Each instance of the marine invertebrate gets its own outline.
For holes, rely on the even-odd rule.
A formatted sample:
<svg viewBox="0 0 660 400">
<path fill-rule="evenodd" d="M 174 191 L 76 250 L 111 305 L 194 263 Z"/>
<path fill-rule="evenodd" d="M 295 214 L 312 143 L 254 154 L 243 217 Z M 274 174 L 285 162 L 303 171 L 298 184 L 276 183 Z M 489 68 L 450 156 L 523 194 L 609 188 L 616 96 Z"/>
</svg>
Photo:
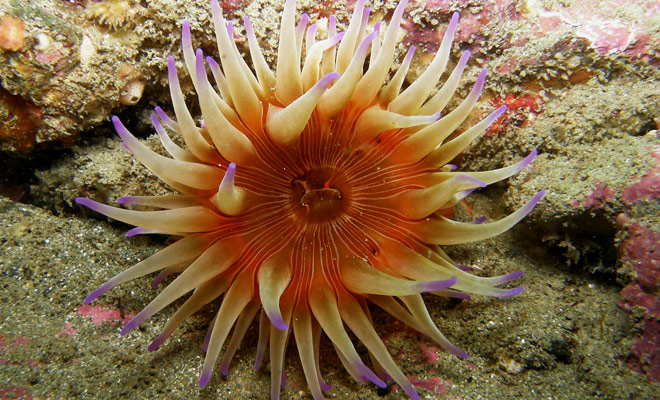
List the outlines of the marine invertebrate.
<svg viewBox="0 0 660 400">
<path fill-rule="evenodd" d="M 134 105 L 138 103 L 142 96 L 145 84 L 141 79 L 132 79 L 124 85 L 120 93 L 120 103 L 127 105 Z"/>
<path fill-rule="evenodd" d="M 19 51 L 23 46 L 25 37 L 25 27 L 22 20 L 9 16 L 2 16 L 0 19 L 0 49 L 3 50 Z"/>
<path fill-rule="evenodd" d="M 419 398 L 414 388 L 393 361 L 370 321 L 368 302 L 377 305 L 459 357 L 468 356 L 449 342 L 432 322 L 420 294 L 427 291 L 442 296 L 469 298 L 467 293 L 503 297 L 519 294 L 524 288 L 505 289 L 497 287 L 523 275 L 520 271 L 492 278 L 475 277 L 453 262 L 438 246 L 486 239 L 509 229 L 533 209 L 543 195 L 542 191 L 511 215 L 493 223 L 462 223 L 439 216 L 438 210 L 448 209 L 475 189 L 515 174 L 531 162 L 536 152 L 515 165 L 487 172 L 458 172 L 448 163 L 507 109 L 502 106 L 472 128 L 447 141 L 477 103 L 487 71 L 482 71 L 467 99 L 442 118 L 440 114 L 455 91 L 470 54 L 466 51 L 438 93 L 429 96 L 446 67 L 459 14 L 453 16 L 434 60 L 417 81 L 400 91 L 414 50 L 408 52 L 401 67 L 383 89 L 394 56 L 395 38 L 407 1 L 399 3 L 381 40 L 379 23 L 367 33 L 369 9 L 359 0 L 347 30 L 337 34 L 336 21 L 330 16 L 327 38 L 316 40 L 316 25 L 309 26 L 306 14 L 295 26 L 295 0 L 287 0 L 283 10 L 276 71 L 271 70 L 263 57 L 248 19 L 245 23 L 254 73 L 240 56 L 234 42 L 233 25 L 224 21 L 219 4 L 214 0 L 211 7 L 221 63 L 193 49 L 188 21 L 182 24 L 183 58 L 196 90 L 204 121 L 195 121 L 184 102 L 173 57 L 168 57 L 170 88 L 176 121 L 157 107 L 152 122 L 170 158 L 158 155 L 140 143 L 115 116 L 112 121 L 125 146 L 167 184 L 183 194 L 162 197 L 136 196 L 119 198 L 119 204 L 154 207 L 152 212 L 112 207 L 79 197 L 77 202 L 109 217 L 137 226 L 129 234 L 166 234 L 182 236 L 176 242 L 104 283 L 84 300 L 87 304 L 114 287 L 140 276 L 161 270 L 155 282 L 176 271 L 180 275 L 122 329 L 122 336 L 187 292 L 193 291 L 148 348 L 156 350 L 186 318 L 207 303 L 225 295 L 203 345 L 206 353 L 199 384 L 207 385 L 222 348 L 233 329 L 219 368 L 225 374 L 244 334 L 259 310 L 260 333 L 255 366 L 260 367 L 269 341 L 272 399 L 279 398 L 285 349 L 291 331 L 294 336 L 309 389 L 316 400 L 327 387 L 320 374 L 318 350 L 320 334 L 325 331 L 347 371 L 358 381 L 370 381 L 383 388 L 388 374 L 411 398 Z M 362 361 L 343 325 L 347 325 L 372 354 L 375 373 Z M 180 148 L 168 137 L 168 129 L 182 136 L 188 149 Z M 212 88 L 206 71 L 208 65 L 219 90 Z M 369 68 L 364 72 L 365 59 L 370 54 Z"/>
<path fill-rule="evenodd" d="M 96 21 L 101 25 L 105 25 L 114 30 L 118 29 L 128 22 L 133 25 L 137 19 L 138 21 L 146 11 L 143 7 L 132 0 L 102 0 L 98 2 L 93 2 L 89 1 L 86 5 L 85 12 L 85 17 L 90 20 Z"/>
</svg>

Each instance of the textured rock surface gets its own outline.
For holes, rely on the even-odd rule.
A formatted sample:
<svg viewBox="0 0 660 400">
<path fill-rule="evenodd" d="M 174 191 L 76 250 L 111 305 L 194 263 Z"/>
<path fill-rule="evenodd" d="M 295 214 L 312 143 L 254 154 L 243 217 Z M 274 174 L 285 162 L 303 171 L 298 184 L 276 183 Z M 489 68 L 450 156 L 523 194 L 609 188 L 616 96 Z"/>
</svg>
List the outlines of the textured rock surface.
<svg viewBox="0 0 660 400">
<path fill-rule="evenodd" d="M 472 123 L 504 103 L 511 109 L 467 154 L 454 161 L 463 169 L 480 170 L 503 166 L 538 148 L 539 155 L 532 166 L 503 184 L 474 193 L 457 208 L 457 216 L 499 218 L 540 190 L 550 191 L 541 204 L 521 225 L 500 237 L 474 245 L 456 246 L 448 250 L 460 263 L 481 266 L 487 276 L 522 269 L 527 292 L 510 300 L 476 299 L 469 302 L 427 298 L 431 315 L 450 339 L 472 356 L 469 360 L 458 360 L 380 312 L 374 315 L 376 325 L 399 365 L 426 397 L 507 399 L 574 398 L 650 399 L 660 391 L 659 317 L 660 139 L 657 132 L 660 114 L 660 8 L 655 1 L 437 1 L 414 1 L 408 6 L 405 27 L 408 35 L 400 50 L 414 43 L 419 49 L 412 66 L 411 79 L 423 71 L 452 12 L 459 9 L 462 17 L 453 60 L 465 49 L 473 52 L 460 94 L 466 94 L 481 67 L 490 70 L 484 95 Z M 180 61 L 179 24 L 189 18 L 196 46 L 208 53 L 216 53 L 206 0 L 184 2 L 119 0 L 91 2 L 43 0 L 39 2 L 10 1 L 0 4 L 0 16 L 22 20 L 25 37 L 19 50 L 0 45 L 0 192 L 13 200 L 0 200 L 0 321 L 0 398 L 135 398 L 267 398 L 269 373 L 252 371 L 257 331 L 252 327 L 227 380 L 215 375 L 207 389 L 196 387 L 202 353 L 200 347 L 213 307 L 192 317 L 157 353 L 145 349 L 167 318 L 167 309 L 124 339 L 117 334 L 126 316 L 137 312 L 156 295 L 147 278 L 119 287 L 89 307 L 82 307 L 82 298 L 112 275 L 154 252 L 167 239 L 124 238 L 125 225 L 108 223 L 72 206 L 72 199 L 82 194 L 109 203 L 120 195 L 158 193 L 168 190 L 123 149 L 105 122 L 110 113 L 120 113 L 132 131 L 145 137 L 151 133 L 147 116 L 155 104 L 170 109 L 165 77 L 165 55 L 172 54 Z M 248 14 L 272 64 L 281 7 L 278 1 L 223 1 L 223 8 L 236 20 L 239 48 L 244 49 L 240 18 Z M 322 346 L 323 374 L 334 388 L 326 394 L 329 398 L 398 399 L 403 395 L 395 389 L 383 392 L 352 382 L 327 344 Z M 313 17 L 334 14 L 344 23 L 353 4 L 305 0 L 297 8 Z M 308 398 L 293 346 L 286 369 L 290 384 L 284 398 Z M 121 104 L 122 90 L 135 79 L 146 82 L 146 89 L 135 105 Z M 395 2 L 370 2 L 375 18 L 388 18 Z M 144 140 L 154 149 L 160 149 L 154 136 Z M 5 32 L 7 24 L 0 22 L 0 39 Z"/>
</svg>

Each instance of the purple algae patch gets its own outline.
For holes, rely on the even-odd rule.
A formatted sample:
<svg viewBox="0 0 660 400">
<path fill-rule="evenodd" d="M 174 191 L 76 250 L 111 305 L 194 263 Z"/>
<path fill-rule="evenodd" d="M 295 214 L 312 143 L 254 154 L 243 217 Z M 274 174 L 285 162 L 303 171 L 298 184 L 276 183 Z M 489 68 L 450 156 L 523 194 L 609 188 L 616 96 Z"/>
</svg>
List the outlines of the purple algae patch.
<svg viewBox="0 0 660 400">
<path fill-rule="evenodd" d="M 625 264 L 629 264 L 637 274 L 636 280 L 623 289 L 618 303 L 619 307 L 628 312 L 632 312 L 634 307 L 641 307 L 644 313 L 642 331 L 632 348 L 626 361 L 630 368 L 637 372 L 644 374 L 652 381 L 660 382 L 660 236 L 660 232 L 648 228 L 639 223 L 634 223 L 629 228 L 631 237 L 623 243 L 620 250 L 621 260 Z"/>
</svg>

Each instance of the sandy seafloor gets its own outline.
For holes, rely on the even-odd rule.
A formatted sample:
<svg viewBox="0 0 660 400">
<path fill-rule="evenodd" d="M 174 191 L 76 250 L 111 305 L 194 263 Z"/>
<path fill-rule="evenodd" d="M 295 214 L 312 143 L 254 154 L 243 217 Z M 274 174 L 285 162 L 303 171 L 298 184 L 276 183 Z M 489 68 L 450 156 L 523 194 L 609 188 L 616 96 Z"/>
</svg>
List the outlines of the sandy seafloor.
<svg viewBox="0 0 660 400">
<path fill-rule="evenodd" d="M 443 30 L 452 11 L 461 10 L 462 23 L 452 57 L 469 48 L 475 53 L 458 98 L 465 96 L 481 65 L 492 71 L 473 121 L 504 102 L 511 107 L 507 118 L 455 162 L 465 170 L 486 170 L 512 163 L 536 148 L 540 154 L 533 165 L 515 178 L 473 194 L 456 210 L 456 218 L 502 218 L 542 188 L 549 192 L 537 209 L 511 231 L 484 242 L 445 248 L 458 263 L 482 267 L 478 273 L 490 276 L 522 270 L 525 293 L 509 299 L 475 298 L 469 301 L 424 297 L 433 319 L 451 341 L 471 355 L 460 361 L 374 307 L 374 324 L 400 368 L 414 383 L 423 399 L 659 399 L 660 393 L 660 306 L 658 282 L 660 275 L 660 139 L 658 135 L 660 86 L 660 7 L 654 0 L 625 2 L 610 1 L 527 1 L 413 2 L 407 7 L 406 25 L 413 43 L 428 51 L 414 59 L 413 76 L 429 59 L 438 28 Z M 123 149 L 107 124 L 109 112 L 118 113 L 129 127 L 155 149 L 159 147 L 145 122 L 154 104 L 168 108 L 164 55 L 179 55 L 178 27 L 182 18 L 190 18 L 194 36 L 207 53 L 214 50 L 205 1 L 106 2 L 121 13 L 110 27 L 101 14 L 87 11 L 93 3 L 44 1 L 0 4 L 0 16 L 22 19 L 27 35 L 21 51 L 2 50 L 0 67 L 2 132 L 0 222 L 0 399 L 267 399 L 271 390 L 267 362 L 258 373 L 252 369 L 257 337 L 256 324 L 251 327 L 225 379 L 217 370 L 207 388 L 196 386 L 203 356 L 200 345 L 217 303 L 192 316 L 157 352 L 147 352 L 147 346 L 171 314 L 171 306 L 123 338 L 118 334 L 122 325 L 156 295 L 149 276 L 120 286 L 86 307 L 82 299 L 107 279 L 161 248 L 168 239 L 124 236 L 128 226 L 106 220 L 72 204 L 75 197 L 84 196 L 110 203 L 123 194 L 167 193 L 166 188 Z M 394 386 L 385 390 L 353 381 L 343 369 L 326 337 L 321 344 L 322 374 L 333 389 L 324 393 L 328 399 L 398 399 L 406 397 Z M 278 1 L 224 2 L 238 26 L 243 13 L 250 16 L 272 64 L 280 6 Z M 288 384 L 282 399 L 310 399 L 294 345 L 288 346 L 286 370 Z M 8 121 L 28 104 L 41 110 L 33 141 L 26 144 L 24 131 L 8 129 Z M 305 1 L 298 8 L 314 17 L 335 7 L 340 22 L 346 22 L 346 9 L 333 3 Z M 134 79 L 147 84 L 136 105 L 126 105 L 121 92 Z M 395 4 L 377 2 L 374 20 L 388 18 Z M 56 56 L 65 66 L 56 74 L 46 74 Z M 42 57 L 44 43 L 61 52 Z M 77 58 L 66 65 L 64 49 L 70 49 Z"/>
</svg>

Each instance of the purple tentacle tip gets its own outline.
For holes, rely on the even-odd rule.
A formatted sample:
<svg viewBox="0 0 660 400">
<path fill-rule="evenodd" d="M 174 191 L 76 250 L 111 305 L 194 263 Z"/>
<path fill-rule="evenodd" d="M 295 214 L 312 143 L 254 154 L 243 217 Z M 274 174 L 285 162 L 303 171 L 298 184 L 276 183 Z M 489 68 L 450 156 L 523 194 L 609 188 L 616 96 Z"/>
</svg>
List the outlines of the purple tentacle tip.
<svg viewBox="0 0 660 400">
<path fill-rule="evenodd" d="M 526 215 L 532 211 L 544 196 L 546 193 L 545 189 L 539 192 L 520 209 L 523 210 L 524 214 Z"/>
<path fill-rule="evenodd" d="M 135 227 L 126 232 L 126 236 L 129 237 L 131 237 L 142 234 L 144 230 L 140 227 Z"/>
<path fill-rule="evenodd" d="M 152 288 L 156 288 L 167 276 L 168 274 L 167 270 L 162 270 L 155 278 L 153 282 L 152 283 Z"/>
<path fill-rule="evenodd" d="M 525 289 L 524 286 L 520 286 L 508 290 L 502 295 L 497 297 L 505 298 L 512 297 L 524 292 Z"/>
<path fill-rule="evenodd" d="M 201 375 L 198 384 L 201 388 L 205 386 L 209 383 L 211 375 L 211 371 L 208 371 L 204 370 Z"/>
<path fill-rule="evenodd" d="M 424 292 L 429 291 L 434 291 L 446 289 L 452 286 L 458 282 L 458 277 L 453 277 L 446 280 L 441 281 L 421 282 L 421 286 Z"/>
<path fill-rule="evenodd" d="M 184 20 L 182 24 L 182 41 L 184 45 L 190 43 L 191 39 L 190 24 L 188 20 Z"/>
<path fill-rule="evenodd" d="M 459 358 L 464 359 L 468 359 L 469 357 L 468 353 L 465 352 L 459 349 L 455 349 L 452 353 L 453 354 Z"/>
<path fill-rule="evenodd" d="M 255 359 L 254 368 L 255 371 L 259 370 L 260 367 L 262 363 L 263 359 L 263 354 L 259 354 Z"/>
<path fill-rule="evenodd" d="M 83 302 L 85 305 L 89 304 L 99 296 L 100 295 L 96 295 L 95 292 L 93 292 L 84 299 Z"/>
<path fill-rule="evenodd" d="M 213 325 L 211 325 L 207 330 L 203 343 L 202 348 L 205 353 L 208 349 L 209 344 L 213 329 Z"/>
<path fill-rule="evenodd" d="M 413 387 L 411 385 L 410 389 L 404 389 L 405 393 L 412 399 L 410 400 L 420 400 L 420 398 L 419 394 L 415 391 Z"/>
<path fill-rule="evenodd" d="M 467 51 L 464 51 L 460 59 L 458 64 L 462 66 L 464 66 L 468 61 L 471 55 L 471 51 L 469 50 L 465 50 Z"/>
<path fill-rule="evenodd" d="M 472 221 L 472 224 L 480 224 L 484 223 L 487 219 L 487 217 L 483 216 L 482 217 L 475 219 L 477 220 Z"/>
<path fill-rule="evenodd" d="M 502 277 L 503 281 L 502 283 L 506 283 L 520 278 L 524 275 L 524 272 L 522 271 L 514 271 L 514 272 L 507 274 Z"/>
<path fill-rule="evenodd" d="M 497 119 L 498 118 L 508 110 L 508 108 L 506 105 L 502 105 L 491 114 L 492 116 L 493 114 L 493 120 Z"/>
<path fill-rule="evenodd" d="M 275 327 L 277 329 L 281 331 L 286 331 L 289 329 L 289 325 L 280 320 L 280 321 L 273 322 L 273 324 Z"/>
<path fill-rule="evenodd" d="M 469 294 L 462 292 L 458 291 L 454 291 L 451 295 L 450 297 L 451 297 L 464 300 L 471 300 L 471 296 Z"/>
<path fill-rule="evenodd" d="M 101 204 L 97 202 L 90 199 L 81 197 L 77 197 L 75 200 L 76 203 L 84 206 L 94 211 L 99 212 L 99 207 Z"/>
<path fill-rule="evenodd" d="M 324 382 L 320 382 L 320 387 L 322 391 L 327 391 L 332 390 L 332 385 L 329 384 Z"/>
<path fill-rule="evenodd" d="M 451 24 L 457 24 L 458 22 L 459 16 L 460 18 L 460 13 L 457 11 L 455 11 L 452 16 L 450 23 Z"/>
<path fill-rule="evenodd" d="M 281 331 L 287 331 L 289 328 L 289 324 L 285 323 L 282 319 L 280 315 L 276 315 L 275 314 L 271 315 L 268 315 L 268 317 L 275 328 Z"/>
<path fill-rule="evenodd" d="M 339 73 L 335 72 L 331 72 L 322 77 L 317 83 L 318 87 L 322 89 L 324 89 L 328 87 L 332 82 L 339 78 Z"/>
<path fill-rule="evenodd" d="M 141 316 L 138 314 L 129 321 L 124 327 L 120 333 L 121 336 L 124 336 L 134 329 L 142 322 L 142 318 L 138 318 Z"/>
<path fill-rule="evenodd" d="M 536 194 L 533 199 L 537 201 L 537 202 L 541 200 L 541 198 L 545 196 L 546 192 L 546 190 L 542 190 Z"/>
<path fill-rule="evenodd" d="M 112 288 L 113 288 L 113 285 L 108 282 L 104 283 L 100 287 L 95 290 L 84 299 L 84 304 L 88 304 L 100 296 L 104 294 Z"/>
<path fill-rule="evenodd" d="M 354 366 L 355 368 L 365 379 L 370 381 L 379 387 L 383 388 L 387 387 L 386 383 L 382 380 L 365 365 L 361 362 Z"/>
<path fill-rule="evenodd" d="M 526 166 L 530 164 L 535 158 L 538 154 L 538 153 L 537 149 L 535 149 L 531 151 L 529 155 L 525 157 L 524 162 L 524 166 Z"/>
<path fill-rule="evenodd" d="M 156 350 L 163 344 L 167 337 L 161 334 L 159 334 L 148 346 L 147 348 L 149 352 L 152 352 Z"/>
</svg>

